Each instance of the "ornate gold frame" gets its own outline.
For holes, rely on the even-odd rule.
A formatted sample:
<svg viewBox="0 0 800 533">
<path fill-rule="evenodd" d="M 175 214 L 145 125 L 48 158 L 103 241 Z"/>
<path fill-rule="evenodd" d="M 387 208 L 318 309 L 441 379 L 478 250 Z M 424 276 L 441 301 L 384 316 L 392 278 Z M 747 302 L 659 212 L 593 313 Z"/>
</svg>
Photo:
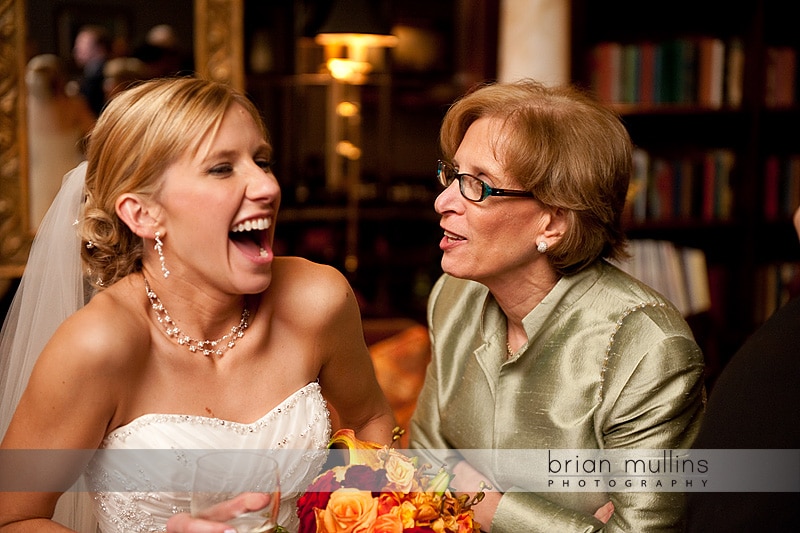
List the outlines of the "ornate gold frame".
<svg viewBox="0 0 800 533">
<path fill-rule="evenodd" d="M 199 76 L 229 83 L 240 90 L 244 90 L 244 67 L 243 34 L 244 0 L 194 0 L 195 18 L 195 61 Z"/>
<path fill-rule="evenodd" d="M 18 277 L 22 274 L 32 239 L 28 221 L 28 171 L 27 136 L 25 102 L 24 71 L 26 56 L 18 51 L 26 50 L 26 0 L 0 0 L 0 279 Z M 195 62 L 199 75 L 229 83 L 240 89 L 244 87 L 243 44 L 243 0 L 194 0 L 195 38 Z"/>
<path fill-rule="evenodd" d="M 26 139 L 24 78 L 23 77 L 25 57 L 17 51 L 26 49 L 25 0 L 0 0 L 0 277 L 15 277 L 21 273 L 31 240 L 28 226 L 27 145 L 20 140 Z"/>
</svg>

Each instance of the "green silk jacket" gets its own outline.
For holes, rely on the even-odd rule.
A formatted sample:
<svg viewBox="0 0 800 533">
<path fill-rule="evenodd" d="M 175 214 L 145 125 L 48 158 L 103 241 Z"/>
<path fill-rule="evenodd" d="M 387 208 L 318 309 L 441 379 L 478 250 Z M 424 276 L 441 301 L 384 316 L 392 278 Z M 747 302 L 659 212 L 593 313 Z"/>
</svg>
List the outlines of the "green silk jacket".
<svg viewBox="0 0 800 533">
<path fill-rule="evenodd" d="M 598 492 L 536 492 L 525 490 L 526 482 L 548 474 L 522 461 L 494 461 L 489 471 L 470 456 L 480 450 L 629 449 L 689 449 L 697 433 L 704 409 L 703 356 L 685 319 L 664 297 L 603 260 L 580 273 L 562 278 L 548 295 L 523 319 L 528 341 L 518 353 L 507 359 L 505 316 L 484 284 L 443 275 L 432 290 L 427 311 L 433 355 L 410 427 L 410 446 L 451 467 L 465 458 L 487 477 L 490 484 L 504 492 L 492 523 L 493 533 L 592 531 L 681 531 L 685 500 L 681 492 L 613 492 L 602 489 Z M 616 511 L 605 526 L 593 517 L 594 511 L 611 499 Z"/>
</svg>

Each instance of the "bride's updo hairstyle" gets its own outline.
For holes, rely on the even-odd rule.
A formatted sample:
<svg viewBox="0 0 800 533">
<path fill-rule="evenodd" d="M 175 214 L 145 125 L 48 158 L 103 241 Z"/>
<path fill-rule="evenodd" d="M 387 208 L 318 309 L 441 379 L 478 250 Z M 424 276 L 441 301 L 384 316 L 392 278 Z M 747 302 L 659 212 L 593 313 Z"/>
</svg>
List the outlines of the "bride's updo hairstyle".
<svg viewBox="0 0 800 533">
<path fill-rule="evenodd" d="M 143 239 L 132 232 L 117 215 L 114 204 L 121 194 L 130 193 L 157 199 L 161 186 L 161 177 L 167 168 L 188 151 L 196 152 L 204 138 L 218 129 L 225 113 L 231 104 L 237 103 L 249 112 L 266 139 L 267 133 L 258 111 L 246 97 L 225 84 L 194 78 L 171 78 L 146 81 L 121 93 L 107 104 L 90 135 L 87 150 L 86 200 L 78 230 L 82 241 L 81 253 L 89 282 L 99 290 L 107 287 L 129 274 L 141 269 Z"/>
</svg>

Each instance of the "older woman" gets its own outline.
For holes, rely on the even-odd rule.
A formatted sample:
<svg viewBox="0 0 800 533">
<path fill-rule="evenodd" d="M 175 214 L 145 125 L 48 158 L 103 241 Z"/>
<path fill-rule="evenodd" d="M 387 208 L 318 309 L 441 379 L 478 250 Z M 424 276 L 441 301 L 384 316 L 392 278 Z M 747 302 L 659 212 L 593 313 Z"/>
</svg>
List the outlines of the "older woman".
<svg viewBox="0 0 800 533">
<path fill-rule="evenodd" d="M 485 479 L 492 488 L 475 512 L 485 531 L 649 531 L 680 528 L 684 502 L 680 493 L 629 493 L 532 491 L 530 481 L 544 473 L 524 461 L 507 464 L 478 462 L 476 450 L 689 448 L 701 422 L 703 389 L 703 357 L 684 318 L 668 300 L 606 261 L 625 255 L 621 217 L 631 170 L 631 140 L 617 116 L 577 90 L 567 87 L 549 88 L 531 81 L 484 86 L 453 104 L 440 128 L 443 157 L 437 173 L 444 189 L 435 202 L 444 235 L 441 241 L 443 274 L 430 295 L 428 317 L 433 356 L 411 425 L 411 448 L 426 448 L 455 470 L 455 489 L 474 493 Z"/>
</svg>

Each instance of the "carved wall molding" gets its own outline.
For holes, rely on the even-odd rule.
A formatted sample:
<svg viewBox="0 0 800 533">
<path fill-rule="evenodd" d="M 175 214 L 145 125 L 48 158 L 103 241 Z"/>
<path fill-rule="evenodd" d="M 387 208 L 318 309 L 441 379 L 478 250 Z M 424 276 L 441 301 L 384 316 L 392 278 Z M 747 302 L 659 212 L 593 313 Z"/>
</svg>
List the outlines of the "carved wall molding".
<svg viewBox="0 0 800 533">
<path fill-rule="evenodd" d="M 28 229 L 27 145 L 23 140 L 27 138 L 25 121 L 24 56 L 20 51 L 25 49 L 26 34 L 25 15 L 25 0 L 0 0 L 0 277 L 13 277 L 21 274 L 32 239 Z"/>
<path fill-rule="evenodd" d="M 243 16 L 243 0 L 195 0 L 195 55 L 198 75 L 230 84 L 240 90 L 244 90 Z"/>
</svg>

